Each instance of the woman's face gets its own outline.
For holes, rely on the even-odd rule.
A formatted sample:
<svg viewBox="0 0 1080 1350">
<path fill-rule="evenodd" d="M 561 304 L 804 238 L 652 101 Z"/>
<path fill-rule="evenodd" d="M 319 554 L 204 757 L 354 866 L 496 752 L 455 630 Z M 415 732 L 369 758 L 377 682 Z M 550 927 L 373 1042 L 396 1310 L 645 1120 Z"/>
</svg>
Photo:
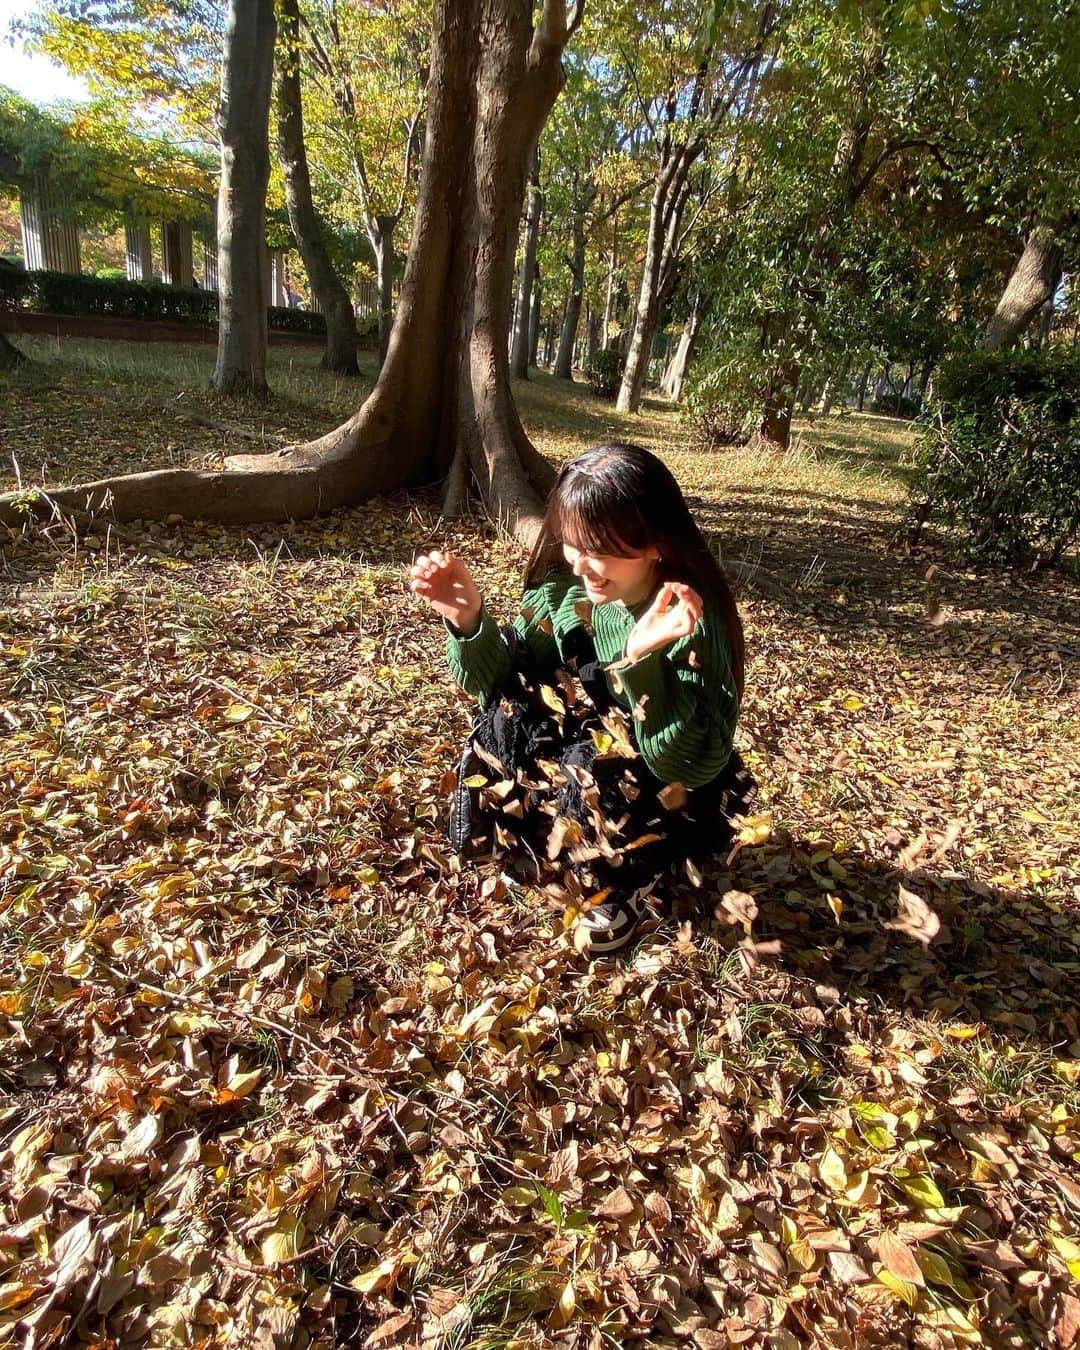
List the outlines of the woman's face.
<svg viewBox="0 0 1080 1350">
<path fill-rule="evenodd" d="M 656 549 L 648 549 L 644 553 L 627 556 L 595 553 L 578 549 L 564 541 L 563 551 L 567 564 L 583 584 L 588 600 L 600 605 L 617 599 L 631 607 L 648 598 L 655 586 L 658 555 Z"/>
</svg>

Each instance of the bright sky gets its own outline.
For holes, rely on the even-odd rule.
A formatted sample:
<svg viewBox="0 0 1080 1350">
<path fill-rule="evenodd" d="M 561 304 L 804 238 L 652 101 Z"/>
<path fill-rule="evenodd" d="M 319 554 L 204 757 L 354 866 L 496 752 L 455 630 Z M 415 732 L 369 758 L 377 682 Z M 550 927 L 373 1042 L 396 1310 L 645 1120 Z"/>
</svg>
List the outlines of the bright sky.
<svg viewBox="0 0 1080 1350">
<path fill-rule="evenodd" d="M 85 82 L 69 75 L 63 67 L 44 56 L 26 54 L 18 38 L 12 46 L 9 32 L 12 21 L 22 17 L 35 7 L 29 0 L 0 0 L 0 83 L 11 88 L 24 97 L 38 104 L 48 104 L 60 99 L 83 100 L 89 97 Z"/>
</svg>

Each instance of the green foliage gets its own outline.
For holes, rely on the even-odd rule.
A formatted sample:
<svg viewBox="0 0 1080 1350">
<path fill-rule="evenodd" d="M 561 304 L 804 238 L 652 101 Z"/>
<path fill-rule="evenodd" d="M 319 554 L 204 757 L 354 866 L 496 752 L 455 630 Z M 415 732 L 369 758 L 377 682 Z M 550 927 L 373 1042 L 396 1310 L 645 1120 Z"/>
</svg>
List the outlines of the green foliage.
<svg viewBox="0 0 1080 1350">
<path fill-rule="evenodd" d="M 912 510 L 918 521 L 934 516 L 964 529 L 966 550 L 976 559 L 1044 564 L 1058 561 L 1080 535 L 1080 354 L 1074 349 L 1051 347 L 1029 351 L 967 354 L 951 358 L 940 369 L 933 410 L 916 444 Z"/>
<path fill-rule="evenodd" d="M 745 443 L 749 438 L 762 402 L 762 373 L 759 353 L 745 344 L 730 343 L 721 347 L 714 347 L 708 360 L 699 362 L 683 395 L 683 403 L 692 443 L 703 449 L 712 450 Z"/>
<path fill-rule="evenodd" d="M 587 378 L 592 392 L 598 396 L 607 399 L 613 399 L 618 391 L 623 371 L 624 357 L 617 348 L 602 348 L 596 352 L 586 371 Z"/>
<path fill-rule="evenodd" d="M 0 181 L 21 188 L 44 183 L 57 198 L 57 209 L 85 226 L 112 225 L 121 212 L 144 220 L 163 216 L 202 224 L 209 223 L 216 187 L 216 156 L 177 145 L 173 138 L 123 115 L 117 107 L 107 102 L 82 106 L 66 115 L 40 108 L 0 86 Z"/>
</svg>

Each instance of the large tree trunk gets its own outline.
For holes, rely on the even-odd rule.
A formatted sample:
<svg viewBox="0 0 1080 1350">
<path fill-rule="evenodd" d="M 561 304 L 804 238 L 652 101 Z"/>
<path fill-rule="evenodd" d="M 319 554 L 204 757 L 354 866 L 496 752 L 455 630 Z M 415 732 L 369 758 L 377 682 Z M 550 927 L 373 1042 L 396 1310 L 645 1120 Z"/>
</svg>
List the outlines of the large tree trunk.
<svg viewBox="0 0 1080 1350">
<path fill-rule="evenodd" d="M 110 507 L 118 518 L 168 516 L 236 522 L 303 517 L 384 492 L 447 479 L 446 510 L 461 508 L 471 475 L 490 514 L 525 540 L 535 537 L 554 472 L 528 441 L 511 398 L 507 346 L 515 244 L 528 166 L 540 132 L 563 81 L 561 55 L 570 30 L 564 0 L 547 0 L 534 33 L 528 7 L 517 0 L 436 0 L 424 165 L 409 256 L 387 357 L 370 398 L 349 421 L 318 440 L 271 454 L 231 456 L 226 471 L 163 470 L 61 489 L 31 502 L 39 514 Z M 0 497 L 0 519 L 19 519 L 26 494 Z"/>
<path fill-rule="evenodd" d="M 516 303 L 516 318 L 512 341 L 511 374 L 514 378 L 527 379 L 530 353 L 535 351 L 535 344 L 530 343 L 532 310 L 534 305 L 538 306 L 538 298 L 534 300 L 533 293 L 542 206 L 542 198 L 539 179 L 539 157 L 534 156 L 529 185 L 522 261 Z"/>
<path fill-rule="evenodd" d="M 24 363 L 27 359 L 22 351 L 11 342 L 4 333 L 0 332 L 0 370 L 7 370 Z"/>
<path fill-rule="evenodd" d="M 349 376 L 358 374 L 356 325 L 353 307 L 347 291 L 333 267 L 313 202 L 304 138 L 299 61 L 299 0 L 279 0 L 280 28 L 277 93 L 278 143 L 289 220 L 315 297 L 327 324 L 327 346 L 321 364 L 326 371 Z"/>
<path fill-rule="evenodd" d="M 272 82 L 275 17 L 273 0 L 230 0 L 222 78 L 220 125 L 221 143 L 221 175 L 218 199 L 219 298 L 219 340 L 213 386 L 227 395 L 266 395 L 267 297 L 265 224 L 265 204 L 269 170 L 268 121 Z"/>
<path fill-rule="evenodd" d="M 1062 249 L 1048 229 L 1036 228 L 1028 237 L 1024 250 L 1011 275 L 995 311 L 984 332 L 982 346 L 986 351 L 995 351 L 1007 347 L 1018 339 L 1042 308 L 1051 300 L 1061 280 L 1063 261 Z"/>
<path fill-rule="evenodd" d="M 700 301 L 695 299 L 693 307 L 685 322 L 684 327 L 674 354 L 666 372 L 661 390 L 676 403 L 680 399 L 700 325 Z"/>
<path fill-rule="evenodd" d="M 554 369 L 554 376 L 572 381 L 573 357 L 584 292 L 586 257 L 586 234 L 584 213 L 575 214 L 573 225 L 573 245 L 569 265 L 571 277 L 571 286 L 563 322 Z"/>
</svg>

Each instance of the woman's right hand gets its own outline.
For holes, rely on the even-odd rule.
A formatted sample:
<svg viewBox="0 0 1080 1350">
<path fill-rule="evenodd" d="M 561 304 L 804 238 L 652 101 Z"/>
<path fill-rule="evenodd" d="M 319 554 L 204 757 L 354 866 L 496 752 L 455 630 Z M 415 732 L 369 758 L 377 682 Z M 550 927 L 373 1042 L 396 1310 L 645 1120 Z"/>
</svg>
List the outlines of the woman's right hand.
<svg viewBox="0 0 1080 1350">
<path fill-rule="evenodd" d="M 464 562 L 453 554 L 438 549 L 418 557 L 410 567 L 410 589 L 437 613 L 452 624 L 463 636 L 471 636 L 479 625 L 482 606 L 482 596 L 472 576 Z"/>
</svg>

